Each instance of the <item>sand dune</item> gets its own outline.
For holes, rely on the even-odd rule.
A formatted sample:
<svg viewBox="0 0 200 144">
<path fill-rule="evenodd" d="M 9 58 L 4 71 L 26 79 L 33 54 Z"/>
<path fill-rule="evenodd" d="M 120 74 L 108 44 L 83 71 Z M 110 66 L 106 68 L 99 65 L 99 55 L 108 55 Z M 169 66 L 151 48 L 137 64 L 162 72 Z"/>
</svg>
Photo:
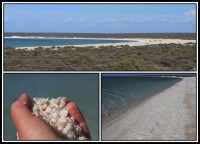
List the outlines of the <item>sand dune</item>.
<svg viewBox="0 0 200 144">
<path fill-rule="evenodd" d="M 195 140 L 196 138 L 196 77 L 188 77 L 187 78 L 183 78 L 183 80 L 173 86 L 154 96 L 145 102 L 141 104 L 137 107 L 129 110 L 128 112 L 103 126 L 102 131 L 102 140 Z"/>
</svg>

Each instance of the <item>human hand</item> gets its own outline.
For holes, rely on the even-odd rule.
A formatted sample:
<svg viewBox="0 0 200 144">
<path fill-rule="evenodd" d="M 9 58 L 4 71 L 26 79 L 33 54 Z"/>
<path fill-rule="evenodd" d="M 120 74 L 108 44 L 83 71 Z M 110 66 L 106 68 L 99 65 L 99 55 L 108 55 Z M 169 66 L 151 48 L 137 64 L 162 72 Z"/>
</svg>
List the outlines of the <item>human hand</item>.
<svg viewBox="0 0 200 144">
<path fill-rule="evenodd" d="M 52 128 L 43 120 L 39 117 L 32 115 L 31 108 L 30 110 L 31 102 L 30 98 L 27 93 L 26 95 L 25 93 L 20 96 L 18 100 L 13 103 L 11 107 L 11 116 L 13 121 L 15 125 L 19 136 L 19 140 L 63 140 L 60 136 L 56 134 Z M 67 103 L 66 109 L 67 109 L 70 116 L 74 118 L 75 121 L 81 126 L 83 131 L 88 139 L 91 140 L 91 138 L 89 130 L 87 126 L 87 124 L 81 112 L 76 104 L 67 99 Z"/>
</svg>

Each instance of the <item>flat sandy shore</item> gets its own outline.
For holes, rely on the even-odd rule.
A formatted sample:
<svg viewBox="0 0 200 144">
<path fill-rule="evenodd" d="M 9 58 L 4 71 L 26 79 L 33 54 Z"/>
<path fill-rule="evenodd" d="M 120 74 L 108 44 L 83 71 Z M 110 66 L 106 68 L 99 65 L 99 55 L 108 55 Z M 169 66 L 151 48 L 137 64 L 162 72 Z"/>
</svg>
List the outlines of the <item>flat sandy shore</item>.
<svg viewBox="0 0 200 144">
<path fill-rule="evenodd" d="M 56 46 L 55 49 L 58 47 L 72 46 L 77 47 L 81 47 L 92 46 L 97 48 L 101 46 L 119 46 L 123 45 L 136 46 L 151 45 L 162 44 L 171 44 L 169 43 L 181 44 L 190 43 L 188 42 L 196 43 L 196 40 L 190 40 L 174 39 L 158 39 L 144 38 L 146 39 L 142 38 L 126 39 L 120 39 L 104 38 L 105 39 L 101 38 L 77 38 L 80 39 L 91 39 L 108 40 L 127 40 L 138 41 L 136 42 L 130 42 L 114 43 L 98 44 L 90 44 L 74 45 L 66 45 Z M 17 47 L 17 49 L 21 49 L 28 48 L 30 50 L 37 48 L 38 47 Z M 44 48 L 48 48 L 52 46 L 50 46 L 41 46 Z M 70 38 L 66 38 L 64 39 L 68 39 Z"/>
<path fill-rule="evenodd" d="M 102 140 L 196 140 L 196 77 L 184 77 L 183 80 L 177 83 L 173 86 L 152 97 L 135 108 L 130 109 L 129 111 L 117 118 L 107 123 L 102 126 Z"/>
</svg>

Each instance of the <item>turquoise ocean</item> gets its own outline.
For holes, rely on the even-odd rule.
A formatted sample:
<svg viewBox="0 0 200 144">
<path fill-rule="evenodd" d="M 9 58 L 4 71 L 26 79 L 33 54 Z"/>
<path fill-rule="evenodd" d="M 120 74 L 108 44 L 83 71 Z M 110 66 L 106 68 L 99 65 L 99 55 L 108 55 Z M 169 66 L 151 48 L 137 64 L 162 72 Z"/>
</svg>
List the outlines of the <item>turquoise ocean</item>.
<svg viewBox="0 0 200 144">
<path fill-rule="evenodd" d="M 130 42 L 135 42 L 137 41 L 120 40 L 111 40 L 93 39 L 77 39 L 79 38 L 73 39 L 75 38 L 71 39 L 55 38 L 4 38 L 4 47 L 10 46 L 11 47 L 23 47 L 44 46 L 56 46 L 69 45 L 73 45 L 90 44 L 95 44 L 112 43 Z"/>
</svg>

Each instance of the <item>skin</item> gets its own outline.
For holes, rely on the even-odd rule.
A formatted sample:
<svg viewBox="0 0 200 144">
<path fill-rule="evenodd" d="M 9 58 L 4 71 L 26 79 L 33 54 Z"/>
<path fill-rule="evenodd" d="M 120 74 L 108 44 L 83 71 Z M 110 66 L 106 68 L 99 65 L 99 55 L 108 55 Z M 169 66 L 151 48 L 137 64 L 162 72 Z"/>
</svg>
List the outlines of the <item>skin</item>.
<svg viewBox="0 0 200 144">
<path fill-rule="evenodd" d="M 18 100 L 13 103 L 11 107 L 11 116 L 13 121 L 15 125 L 19 136 L 19 140 L 64 140 L 59 136 L 58 136 L 48 124 L 39 117 L 32 115 L 31 108 L 30 110 L 31 102 L 29 95 L 25 93 L 20 96 Z M 70 116 L 74 118 L 74 119 L 82 128 L 86 136 L 89 140 L 91 140 L 91 136 L 86 122 L 82 114 L 77 105 L 73 102 L 72 102 L 67 98 L 66 97 L 66 102 L 67 104 L 66 109 L 67 109 Z"/>
</svg>

